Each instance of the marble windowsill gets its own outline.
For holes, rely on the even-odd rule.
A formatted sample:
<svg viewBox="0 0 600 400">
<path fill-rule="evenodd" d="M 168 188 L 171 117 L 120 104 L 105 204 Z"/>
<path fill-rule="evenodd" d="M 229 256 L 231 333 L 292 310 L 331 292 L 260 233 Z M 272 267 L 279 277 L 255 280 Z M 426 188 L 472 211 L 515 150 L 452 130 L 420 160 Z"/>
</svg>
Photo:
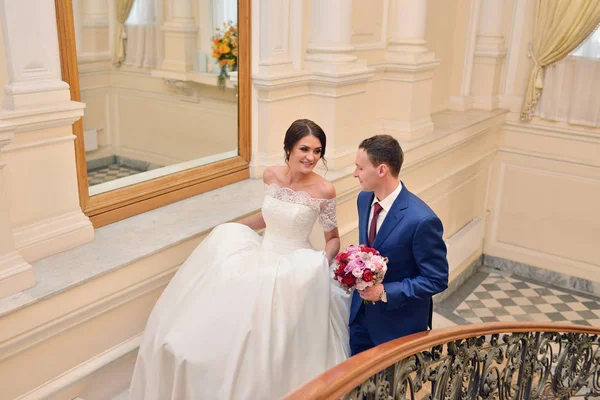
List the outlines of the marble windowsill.
<svg viewBox="0 0 600 400">
<path fill-rule="evenodd" d="M 0 300 L 0 318 L 5 315 L 120 268 L 128 265 L 211 230 L 214 226 L 244 217 L 259 210 L 262 202 L 264 187 L 261 179 L 251 179 L 230 185 L 184 200 L 99 228 L 95 232 L 95 241 L 32 263 L 37 284 L 25 291 Z M 326 176 L 334 181 L 351 173 L 351 169 L 347 168 L 339 171 L 329 171 Z"/>
<path fill-rule="evenodd" d="M 197 72 L 180 72 L 168 71 L 156 69 L 157 70 L 152 70 L 151 75 L 154 77 L 183 82 L 194 82 L 200 84 L 211 86 L 218 86 L 218 77 L 219 73 Z M 237 84 L 237 75 L 232 79 L 231 78 L 225 80 L 225 86 L 229 89 L 234 89 Z"/>
<path fill-rule="evenodd" d="M 37 282 L 36 286 L 25 291 L 0 300 L 0 317 L 16 311 L 132 263 L 202 234 L 219 224 L 234 220 L 258 211 L 261 205 L 263 194 L 263 181 L 251 179 L 233 184 L 114 223 L 96 230 L 94 242 L 37 261 L 32 264 Z M 491 112 L 476 110 L 470 110 L 465 112 L 443 111 L 432 116 L 435 128 L 433 134 L 421 140 L 402 146 L 406 152 L 506 112 L 502 109 Z M 349 176 L 354 168 L 350 166 L 339 170 L 331 170 L 326 173 L 326 178 L 333 181 Z"/>
<path fill-rule="evenodd" d="M 259 208 L 263 187 L 262 182 L 258 180 L 247 180 L 165 206 L 100 228 L 95 230 L 95 241 L 32 263 L 37 282 L 35 286 L 25 291 L 0 300 L 0 317 L 6 314 L 32 304 L 48 296 L 56 294 L 121 267 L 128 265 L 205 232 L 214 226 L 253 212 Z M 217 207 L 220 212 L 214 212 Z"/>
</svg>

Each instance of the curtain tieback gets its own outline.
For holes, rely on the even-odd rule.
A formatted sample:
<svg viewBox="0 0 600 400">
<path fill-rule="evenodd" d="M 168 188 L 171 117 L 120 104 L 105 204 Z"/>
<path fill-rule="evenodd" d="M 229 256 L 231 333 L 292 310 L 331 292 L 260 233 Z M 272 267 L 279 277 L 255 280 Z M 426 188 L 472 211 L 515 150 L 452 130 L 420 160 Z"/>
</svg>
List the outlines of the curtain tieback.
<svg viewBox="0 0 600 400">
<path fill-rule="evenodd" d="M 543 87 L 543 74 L 544 68 L 539 62 L 534 53 L 532 43 L 530 42 L 528 46 L 529 48 L 529 54 L 537 68 L 535 86 L 535 88 L 540 89 L 544 88 Z"/>
</svg>

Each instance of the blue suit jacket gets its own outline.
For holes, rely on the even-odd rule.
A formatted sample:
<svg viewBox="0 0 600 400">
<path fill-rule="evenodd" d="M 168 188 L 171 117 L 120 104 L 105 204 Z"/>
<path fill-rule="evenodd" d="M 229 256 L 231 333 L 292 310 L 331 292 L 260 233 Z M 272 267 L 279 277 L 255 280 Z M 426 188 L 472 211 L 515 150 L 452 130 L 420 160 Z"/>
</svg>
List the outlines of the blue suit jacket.
<svg viewBox="0 0 600 400">
<path fill-rule="evenodd" d="M 387 303 L 379 301 L 373 305 L 365 304 L 365 322 L 371 340 L 377 345 L 402 336 L 426 330 L 430 327 L 433 309 L 432 296 L 448 287 L 448 274 L 447 249 L 442 238 L 443 228 L 441 221 L 429 207 L 404 186 L 385 218 L 372 246 L 388 259 L 388 269 L 383 282 L 387 297 Z M 361 192 L 358 197 L 359 227 L 360 244 L 367 244 L 370 209 L 374 196 L 374 192 Z M 353 294 L 350 318 L 351 325 L 364 302 L 357 291 Z"/>
</svg>

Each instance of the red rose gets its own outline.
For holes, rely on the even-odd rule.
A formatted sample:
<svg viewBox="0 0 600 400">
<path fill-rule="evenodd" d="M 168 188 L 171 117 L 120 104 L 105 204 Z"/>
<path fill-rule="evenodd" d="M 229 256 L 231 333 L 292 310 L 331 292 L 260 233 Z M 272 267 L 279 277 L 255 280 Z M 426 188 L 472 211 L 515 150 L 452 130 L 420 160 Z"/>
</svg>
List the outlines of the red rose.
<svg viewBox="0 0 600 400">
<path fill-rule="evenodd" d="M 351 274 L 347 274 L 349 275 L 344 276 L 342 282 L 344 284 L 350 287 L 354 286 L 356 281 L 356 278 Z"/>
<path fill-rule="evenodd" d="M 343 276 L 344 272 L 345 266 L 344 264 L 340 264 L 335 272 L 337 274 L 335 275 Z"/>
<path fill-rule="evenodd" d="M 378 254 L 378 251 L 373 248 L 368 247 L 364 247 L 362 250 L 363 252 L 373 254 L 375 255 Z"/>
<path fill-rule="evenodd" d="M 348 254 L 347 252 L 341 252 L 336 256 L 336 260 L 341 263 L 342 262 L 347 259 L 349 255 Z"/>
<path fill-rule="evenodd" d="M 372 281 L 374 275 L 373 274 L 371 270 L 367 269 L 363 272 L 362 280 L 363 278 L 363 281 L 368 282 Z"/>
</svg>

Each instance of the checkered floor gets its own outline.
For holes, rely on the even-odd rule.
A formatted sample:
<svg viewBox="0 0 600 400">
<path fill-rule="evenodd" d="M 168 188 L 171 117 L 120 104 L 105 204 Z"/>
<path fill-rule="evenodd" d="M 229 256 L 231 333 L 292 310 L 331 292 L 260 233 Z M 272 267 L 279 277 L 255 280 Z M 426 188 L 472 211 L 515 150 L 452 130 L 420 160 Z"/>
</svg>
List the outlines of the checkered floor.
<svg viewBox="0 0 600 400">
<path fill-rule="evenodd" d="M 142 171 L 140 171 L 121 165 L 115 163 L 103 168 L 97 169 L 92 171 L 88 171 L 88 185 L 91 186 L 111 181 L 120 178 L 136 174 Z"/>
<path fill-rule="evenodd" d="M 468 280 L 455 293 L 436 307 L 436 311 L 448 319 L 458 324 L 505 321 L 561 322 L 600 327 L 600 299 L 584 294 L 548 286 L 538 282 L 531 282 L 515 276 L 507 275 L 483 267 Z"/>
</svg>

